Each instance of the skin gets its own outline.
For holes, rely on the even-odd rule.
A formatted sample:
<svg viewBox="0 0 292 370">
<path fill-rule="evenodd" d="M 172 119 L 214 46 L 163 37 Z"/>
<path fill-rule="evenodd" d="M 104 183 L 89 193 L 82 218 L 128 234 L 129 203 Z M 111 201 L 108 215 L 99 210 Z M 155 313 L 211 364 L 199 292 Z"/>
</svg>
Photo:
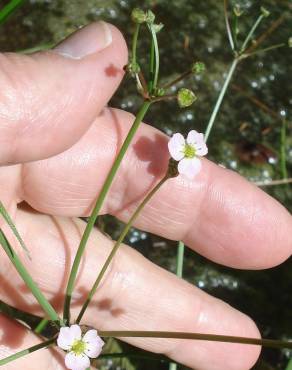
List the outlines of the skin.
<svg viewBox="0 0 292 370">
<path fill-rule="evenodd" d="M 12 216 L 32 255 L 32 263 L 27 259 L 1 219 L 1 224 L 35 280 L 55 308 L 61 313 L 65 287 L 72 259 L 77 248 L 85 225 L 78 217 L 88 215 L 134 117 L 125 111 L 104 107 L 119 85 L 123 75 L 123 67 L 127 61 L 127 51 L 124 39 L 117 29 L 111 26 L 112 44 L 81 59 L 70 59 L 54 51 L 26 56 L 11 54 L 0 54 L 0 145 L 0 184 L 1 198 Z M 173 240 L 181 239 L 190 247 L 210 259 L 224 265 L 242 269 L 261 269 L 276 266 L 288 258 L 292 250 L 291 237 L 292 217 L 279 203 L 235 173 L 204 159 L 202 171 L 193 181 L 188 181 L 180 176 L 167 182 L 144 209 L 135 226 Z M 256 337 L 260 335 L 256 326 L 250 318 L 150 262 L 134 250 L 123 244 L 85 315 L 83 322 L 101 330 L 157 330 L 190 331 Z M 106 200 L 102 213 L 110 213 L 125 222 L 145 195 L 164 174 L 168 159 L 167 136 L 144 123 L 138 132 Z M 154 352 L 162 353 L 196 370 L 246 370 L 251 368 L 259 356 L 260 350 L 258 346 L 179 340 L 140 339 L 126 339 L 129 343 Z M 76 318 L 84 297 L 114 243 L 96 229 L 91 235 L 78 279 L 73 302 L 72 316 Z M 0 299 L 21 309 L 41 315 L 41 310 L 1 250 Z M 0 359 L 39 342 L 38 338 L 20 325 L 0 315 Z M 24 369 L 55 369 L 64 369 L 63 354 L 59 351 L 42 350 L 6 366 L 7 370 Z M 83 42 L 93 43 L 101 36 L 95 23 L 82 30 Z"/>
</svg>

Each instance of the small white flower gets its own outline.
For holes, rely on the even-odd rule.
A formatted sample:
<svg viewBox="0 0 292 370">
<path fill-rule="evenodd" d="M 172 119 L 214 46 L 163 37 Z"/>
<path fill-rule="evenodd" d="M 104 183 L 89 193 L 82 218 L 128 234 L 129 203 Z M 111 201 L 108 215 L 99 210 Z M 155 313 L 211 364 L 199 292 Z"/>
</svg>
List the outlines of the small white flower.
<svg viewBox="0 0 292 370">
<path fill-rule="evenodd" d="M 96 358 L 101 353 L 104 343 L 98 335 L 96 330 L 88 330 L 83 337 L 80 326 L 75 324 L 68 327 L 61 327 L 57 340 L 57 345 L 64 350 L 68 352 L 65 357 L 65 364 L 68 369 L 75 370 L 84 370 L 90 367 L 90 358 Z"/>
<path fill-rule="evenodd" d="M 187 139 L 184 138 L 182 134 L 178 133 L 174 134 L 168 143 L 169 152 L 171 156 L 174 160 L 179 161 L 178 166 L 178 172 L 184 175 L 190 179 L 193 179 L 195 175 L 199 173 L 201 168 L 201 161 L 198 157 L 204 156 L 208 153 L 208 149 L 204 140 L 204 135 L 192 129 L 187 136 Z"/>
</svg>

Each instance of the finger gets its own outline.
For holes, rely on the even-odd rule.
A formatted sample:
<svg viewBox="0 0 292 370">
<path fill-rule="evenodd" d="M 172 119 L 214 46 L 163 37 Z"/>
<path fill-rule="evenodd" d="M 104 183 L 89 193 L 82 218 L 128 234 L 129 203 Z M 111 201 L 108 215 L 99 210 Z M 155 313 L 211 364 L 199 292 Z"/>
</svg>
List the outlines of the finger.
<svg viewBox="0 0 292 370">
<path fill-rule="evenodd" d="M 73 145 L 86 131 L 96 116 L 108 101 L 118 86 L 123 76 L 123 67 L 127 59 L 127 51 L 124 39 L 116 28 L 104 22 L 98 22 L 90 25 L 78 31 L 63 42 L 52 51 L 26 55 L 7 53 L 0 54 L 0 83 L 1 87 L 0 100 L 0 164 L 9 164 L 46 158 L 62 151 Z"/>
<path fill-rule="evenodd" d="M 82 322 L 95 327 L 100 330 L 156 330 L 198 332 L 255 337 L 259 335 L 255 325 L 249 318 L 220 300 L 213 298 L 195 287 L 150 262 L 131 248 L 123 246 L 119 251 L 91 303 Z M 17 225 L 30 249 L 33 260 L 23 259 L 31 274 L 55 308 L 61 310 L 64 297 L 64 290 L 68 279 L 69 267 L 78 245 L 85 225 L 83 221 L 64 218 L 51 218 L 22 211 L 17 214 Z M 235 344 L 166 339 L 128 338 L 129 343 L 154 352 L 162 353 L 192 368 L 214 370 L 248 370 L 258 357 L 260 347 Z M 89 289 L 94 281 L 112 247 L 113 243 L 95 229 L 89 242 L 74 291 L 72 323 L 77 315 Z M 0 298 L 25 310 L 40 314 L 41 312 L 33 297 L 24 289 L 23 284 L 16 274 L 5 256 L 1 256 L 3 267 L 3 280 Z"/>
<path fill-rule="evenodd" d="M 208 258 L 219 263 L 235 267 L 252 269 L 269 267 L 279 264 L 291 255 L 292 247 L 291 237 L 292 219 L 290 214 L 277 202 L 265 193 L 232 171 L 224 169 L 204 159 L 202 169 L 194 181 L 187 181 L 180 176 L 167 182 L 146 206 L 135 225 L 140 228 L 170 239 L 182 240 L 189 246 Z M 74 147 L 62 154 L 48 160 L 24 165 L 22 197 L 36 209 L 45 213 L 75 216 L 88 215 L 95 199 L 98 194 L 112 164 L 116 154 L 133 120 L 132 116 L 125 112 L 117 110 L 105 110 L 86 134 Z M 168 158 L 167 137 L 152 127 L 143 125 L 125 159 L 107 198 L 103 212 L 112 214 L 126 221 L 137 206 L 166 170 Z"/>
<path fill-rule="evenodd" d="M 0 359 L 3 359 L 16 353 L 38 344 L 41 343 L 40 337 L 38 338 L 29 330 L 22 325 L 0 314 Z M 55 350 L 41 349 L 18 359 L 5 365 L 5 370 L 17 370 L 21 369 L 26 370 L 37 370 L 41 369 L 52 370 L 60 370 L 65 369 L 63 355 Z"/>
</svg>

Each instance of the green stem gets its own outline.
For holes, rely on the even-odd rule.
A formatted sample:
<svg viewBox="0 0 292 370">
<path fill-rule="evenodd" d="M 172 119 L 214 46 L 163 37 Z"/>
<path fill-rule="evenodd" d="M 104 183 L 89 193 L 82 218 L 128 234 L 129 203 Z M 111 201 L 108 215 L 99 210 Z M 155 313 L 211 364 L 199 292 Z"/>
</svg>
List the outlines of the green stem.
<svg viewBox="0 0 292 370">
<path fill-rule="evenodd" d="M 140 24 L 137 24 L 135 28 L 134 35 L 133 35 L 132 52 L 132 60 L 133 64 L 136 64 L 137 62 L 137 45 L 139 32 L 140 28 Z"/>
<path fill-rule="evenodd" d="M 77 318 L 76 323 L 79 324 L 94 294 L 106 271 L 114 257 L 117 251 L 134 222 L 137 218 L 141 211 L 148 202 L 152 197 L 160 188 L 169 177 L 166 175 L 163 179 L 159 181 L 157 185 L 151 190 L 137 208 L 125 226 L 122 232 L 117 241 L 116 241 L 99 274 L 88 295 L 86 300 L 82 307 L 82 308 Z"/>
<path fill-rule="evenodd" d="M 3 203 L 0 200 L 0 213 L 3 217 L 15 236 L 19 243 L 26 253 L 29 259 L 31 259 L 29 251 L 19 233 L 15 225 L 7 211 Z"/>
<path fill-rule="evenodd" d="M 37 334 L 41 334 L 42 332 L 47 326 L 49 322 L 49 320 L 45 318 L 43 318 L 38 324 L 34 330 L 35 333 Z"/>
<path fill-rule="evenodd" d="M 286 43 L 278 43 L 280 44 L 273 45 L 269 47 L 262 49 L 256 50 L 256 51 L 244 54 L 242 54 L 241 58 L 245 58 L 256 55 L 257 54 L 265 53 L 265 52 L 269 51 L 283 47 L 287 46 Z"/>
<path fill-rule="evenodd" d="M 230 25 L 228 15 L 228 5 L 227 0 L 224 0 L 224 15 L 226 27 L 227 32 L 229 41 L 232 51 L 236 50 L 235 49 L 235 47 L 232 34 Z"/>
<path fill-rule="evenodd" d="M 221 105 L 226 92 L 234 72 L 236 68 L 239 61 L 239 59 L 235 58 L 232 63 L 229 70 L 223 86 L 221 90 L 214 108 L 209 121 L 207 127 L 205 134 L 205 140 L 206 142 L 208 138 L 211 131 L 217 115 Z"/>
<path fill-rule="evenodd" d="M 62 323 L 54 309 L 45 297 L 28 272 L 20 260 L 10 244 L 4 234 L 0 228 L 0 242 L 2 246 L 8 257 L 25 283 L 29 289 L 43 309 L 53 321 L 60 322 L 61 326 Z"/>
<path fill-rule="evenodd" d="M 150 29 L 153 41 L 155 58 L 155 67 L 153 83 L 153 89 L 156 89 L 158 82 L 159 71 L 160 63 L 159 47 L 158 46 L 157 36 L 155 31 L 152 26 L 153 25 L 150 25 Z"/>
<path fill-rule="evenodd" d="M 177 332 L 155 331 L 99 331 L 99 336 L 106 338 L 110 337 L 123 338 L 162 338 L 179 339 L 200 340 L 220 342 L 231 343 L 236 343 L 254 345 L 259 345 L 272 348 L 285 348 L 292 349 L 292 341 L 285 341 L 269 339 L 261 339 L 245 337 L 231 336 L 212 334 L 191 333 L 187 332 Z"/>
<path fill-rule="evenodd" d="M 88 239 L 93 228 L 100 210 L 111 185 L 129 146 L 136 132 L 139 127 L 141 122 L 149 108 L 152 103 L 148 101 L 145 101 L 142 106 L 138 113 L 128 134 L 119 152 L 117 157 L 114 162 L 102 188 L 90 217 L 87 224 L 79 245 L 73 264 L 70 274 L 66 290 L 66 295 L 64 305 L 63 316 L 66 323 L 68 324 L 70 320 L 70 306 L 72 294 L 74 287 L 79 267 Z"/>
<path fill-rule="evenodd" d="M 292 370 L 292 358 L 291 358 L 285 370 Z"/>
<path fill-rule="evenodd" d="M 243 43 L 243 44 L 240 50 L 241 54 L 245 50 L 248 43 L 252 37 L 254 33 L 264 17 L 264 16 L 265 15 L 261 14 L 256 21 L 251 29 Z"/>
<path fill-rule="evenodd" d="M 166 90 L 168 89 L 182 80 L 192 74 L 192 72 L 193 71 L 189 70 L 185 72 L 172 81 L 162 86 L 162 88 Z"/>
<path fill-rule="evenodd" d="M 286 158 L 286 127 L 287 127 L 285 118 L 282 121 L 281 133 L 281 137 L 280 144 L 281 142 L 280 153 L 280 158 L 281 174 L 283 179 L 287 179 L 288 176 Z"/>
<path fill-rule="evenodd" d="M 279 180 L 264 181 L 260 181 L 254 182 L 255 185 L 263 187 L 267 186 L 271 186 L 284 185 L 292 183 L 292 178 L 287 178 Z"/>
<path fill-rule="evenodd" d="M 24 3 L 24 0 L 11 0 L 9 3 L 0 10 L 0 24 L 4 22 L 16 9 Z"/>
<path fill-rule="evenodd" d="M 151 94 L 153 90 L 153 86 L 154 70 L 154 43 L 152 38 L 151 42 L 150 55 L 149 72 L 149 76 L 148 89 L 150 94 Z"/>
<path fill-rule="evenodd" d="M 12 355 L 0 360 L 0 366 L 6 365 L 7 364 L 24 356 L 36 351 L 40 349 L 46 348 L 53 344 L 55 341 L 55 337 L 44 342 L 38 344 L 26 349 L 16 353 Z"/>
</svg>

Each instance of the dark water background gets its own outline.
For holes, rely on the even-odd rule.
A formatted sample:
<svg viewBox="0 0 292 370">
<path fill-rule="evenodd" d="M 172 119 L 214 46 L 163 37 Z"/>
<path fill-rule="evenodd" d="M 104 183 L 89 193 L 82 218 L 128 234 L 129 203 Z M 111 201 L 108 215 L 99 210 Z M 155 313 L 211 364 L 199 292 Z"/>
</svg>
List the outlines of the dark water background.
<svg viewBox="0 0 292 370">
<path fill-rule="evenodd" d="M 201 77 L 195 77 L 187 83 L 199 95 L 195 106 L 181 111 L 174 105 L 163 104 L 153 107 L 146 120 L 170 135 L 174 131 L 187 132 L 192 128 L 204 131 L 232 58 L 224 26 L 223 1 L 217 0 L 110 0 L 106 1 L 98 0 L 30 0 L 1 27 L 0 46 L 2 50 L 13 51 L 59 41 L 78 27 L 98 19 L 104 19 L 113 23 L 121 29 L 129 42 L 133 27 L 129 20 L 131 9 L 136 6 L 153 8 L 158 20 L 165 24 L 165 31 L 159 34 L 163 75 L 170 78 L 187 69 L 193 60 L 201 60 L 206 64 L 207 72 Z M 277 179 L 281 178 L 279 162 L 269 164 L 269 158 L 279 157 L 281 124 L 283 119 L 287 119 L 287 144 L 286 148 L 288 175 L 292 176 L 292 140 L 291 133 L 292 83 L 292 49 L 285 48 L 251 58 L 241 63 L 237 69 L 210 137 L 210 159 L 231 168 L 252 180 Z M 263 271 L 239 271 L 216 265 L 191 251 L 187 251 L 184 274 L 188 280 L 215 296 L 225 300 L 233 306 L 250 315 L 257 323 L 265 337 L 284 339 L 292 338 L 292 269 L 291 260 L 274 269 Z M 262 46 L 266 46 L 287 41 L 292 34 L 291 1 L 279 1 L 238 0 L 230 3 L 240 4 L 245 13 L 240 19 L 240 32 L 239 39 L 243 40 L 263 5 L 271 11 L 271 16 L 260 25 L 257 36 L 283 15 L 283 22 Z M 127 242 L 156 263 L 175 272 L 176 244 L 153 235 L 132 229 Z M 140 103 L 133 82 L 127 78 L 112 101 L 113 105 L 135 113 Z M 255 369 L 285 369 L 292 352 L 265 349 Z M 168 366 L 160 363 L 134 360 L 131 364 L 107 363 L 104 369 L 166 369 Z M 291 211 L 292 207 L 292 186 L 276 186 L 267 190 Z M 122 224 L 107 216 L 99 219 L 99 225 L 115 238 L 118 234 Z M 141 55 L 147 57 L 143 52 L 148 44 L 142 40 Z M 269 109 L 264 109 L 263 104 Z"/>
</svg>

